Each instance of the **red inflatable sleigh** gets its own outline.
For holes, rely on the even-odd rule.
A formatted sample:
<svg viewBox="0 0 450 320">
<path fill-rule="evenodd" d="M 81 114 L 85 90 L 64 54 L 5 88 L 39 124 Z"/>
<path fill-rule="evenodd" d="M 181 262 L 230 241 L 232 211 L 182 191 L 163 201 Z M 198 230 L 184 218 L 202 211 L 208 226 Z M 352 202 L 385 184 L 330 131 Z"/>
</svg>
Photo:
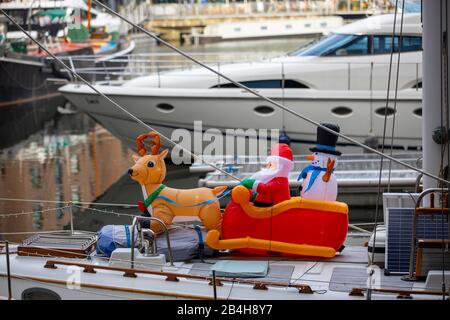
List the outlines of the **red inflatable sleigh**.
<svg viewBox="0 0 450 320">
<path fill-rule="evenodd" d="M 324 257 L 328 258 L 333 257 L 345 241 L 348 227 L 348 208 L 346 204 L 341 202 L 319 201 L 295 197 L 270 207 L 256 207 L 250 202 L 251 192 L 243 186 L 238 186 L 233 189 L 230 203 L 226 207 L 223 217 L 222 226 L 222 235 L 216 230 L 209 231 L 206 238 L 207 245 L 217 250 L 234 249 L 249 253 L 265 254 L 269 251 L 306 256 Z"/>
</svg>

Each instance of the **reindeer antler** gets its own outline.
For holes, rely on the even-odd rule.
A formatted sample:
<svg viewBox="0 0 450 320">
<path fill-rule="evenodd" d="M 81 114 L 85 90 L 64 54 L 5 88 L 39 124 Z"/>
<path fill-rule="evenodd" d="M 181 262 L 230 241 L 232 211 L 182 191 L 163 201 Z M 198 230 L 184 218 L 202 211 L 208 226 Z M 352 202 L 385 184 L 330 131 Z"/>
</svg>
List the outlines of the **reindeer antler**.
<svg viewBox="0 0 450 320">
<path fill-rule="evenodd" d="M 160 146 L 161 145 L 160 140 L 160 136 L 157 132 L 153 131 L 150 132 L 146 134 L 143 134 L 139 135 L 136 139 L 137 152 L 138 152 L 140 156 L 144 156 L 147 154 L 147 150 L 145 147 L 144 140 L 148 138 L 152 138 L 151 143 L 152 147 L 151 148 L 151 154 L 156 156 L 159 152 Z"/>
</svg>

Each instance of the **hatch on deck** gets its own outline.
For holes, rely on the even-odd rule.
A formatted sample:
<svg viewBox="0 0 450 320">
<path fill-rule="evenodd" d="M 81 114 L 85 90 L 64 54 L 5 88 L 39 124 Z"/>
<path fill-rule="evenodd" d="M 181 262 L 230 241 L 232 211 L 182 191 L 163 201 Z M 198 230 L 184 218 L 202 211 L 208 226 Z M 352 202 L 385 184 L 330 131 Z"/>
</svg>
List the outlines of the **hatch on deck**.
<svg viewBox="0 0 450 320">
<path fill-rule="evenodd" d="M 92 253 L 95 248 L 97 240 L 95 234 L 84 232 L 78 232 L 73 234 L 69 233 L 43 234 L 36 234 L 23 241 L 22 245 L 19 246 L 17 250 L 18 255 L 23 256 L 46 256 L 72 258 L 84 258 L 91 253 Z"/>
</svg>

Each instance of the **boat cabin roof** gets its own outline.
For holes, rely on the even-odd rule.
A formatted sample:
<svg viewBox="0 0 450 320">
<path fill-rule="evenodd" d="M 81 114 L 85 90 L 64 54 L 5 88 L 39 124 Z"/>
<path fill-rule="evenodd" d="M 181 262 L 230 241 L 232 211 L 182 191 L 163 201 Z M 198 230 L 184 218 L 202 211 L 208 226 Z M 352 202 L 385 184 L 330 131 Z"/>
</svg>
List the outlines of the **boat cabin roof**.
<svg viewBox="0 0 450 320">
<path fill-rule="evenodd" d="M 336 30 L 335 33 L 340 34 L 348 34 L 361 35 L 365 34 L 370 35 L 378 35 L 383 34 L 388 35 L 392 35 L 395 14 L 388 14 L 384 15 L 375 15 L 365 19 L 359 20 L 353 23 L 344 26 Z M 420 13 L 404 13 L 403 20 L 402 34 L 407 35 L 422 35 L 422 25 L 420 15 Z M 401 14 L 397 14 L 395 34 L 400 34 L 401 24 Z"/>
</svg>

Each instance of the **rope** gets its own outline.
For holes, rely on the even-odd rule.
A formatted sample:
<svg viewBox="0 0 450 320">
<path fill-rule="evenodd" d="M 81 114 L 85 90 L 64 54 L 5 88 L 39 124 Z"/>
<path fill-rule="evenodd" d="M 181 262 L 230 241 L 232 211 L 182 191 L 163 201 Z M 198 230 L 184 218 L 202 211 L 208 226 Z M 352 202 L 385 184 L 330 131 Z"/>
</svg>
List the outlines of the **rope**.
<svg viewBox="0 0 450 320">
<path fill-rule="evenodd" d="M 111 211 L 103 210 L 92 208 L 84 208 L 80 206 L 74 205 L 73 205 L 74 207 L 79 208 L 84 210 L 88 210 L 96 212 L 103 213 L 113 214 L 117 216 L 122 216 L 133 217 L 133 218 L 137 216 L 137 215 L 122 213 Z"/>
<path fill-rule="evenodd" d="M 0 235 L 16 235 L 37 234 L 49 234 L 65 232 L 69 233 L 72 231 L 68 230 L 54 230 L 52 231 L 28 231 L 14 232 L 10 232 L 0 233 Z"/>
<path fill-rule="evenodd" d="M 267 97 L 252 89 L 232 79 L 209 66 L 194 58 L 185 52 L 179 49 L 143 28 L 135 24 L 126 18 L 111 9 L 107 6 L 97 0 L 92 0 L 98 5 L 103 8 L 108 12 L 120 18 L 129 24 L 133 26 L 145 34 L 156 40 L 189 60 L 210 71 L 215 74 L 232 83 L 238 87 L 250 93 L 295 116 L 317 127 L 320 127 L 324 130 L 330 133 L 357 145 L 366 150 L 379 155 L 405 167 L 425 175 L 431 178 L 444 183 L 449 183 L 449 182 L 437 176 L 418 168 L 408 164 L 389 155 L 383 153 L 364 144 L 357 140 L 335 131 L 295 111 L 272 99 Z M 99 91 L 95 89 L 96 92 L 103 96 Z"/>
<path fill-rule="evenodd" d="M 4 214 L 0 214 L 0 219 L 3 218 L 16 217 L 24 215 L 28 215 L 38 213 L 45 213 L 53 211 L 63 210 L 68 208 L 71 206 L 69 205 L 66 206 L 54 208 L 51 208 L 40 210 L 31 211 L 27 212 L 23 212 Z"/>
<path fill-rule="evenodd" d="M 72 204 L 85 205 L 109 206 L 120 207 L 137 207 L 137 205 L 135 204 L 108 203 L 94 202 L 72 201 L 71 202 Z M 62 202 L 60 201 L 53 200 L 33 199 L 11 198 L 0 198 L 0 201 L 24 202 L 30 202 L 37 203 L 35 202 L 58 204 Z"/>
</svg>

